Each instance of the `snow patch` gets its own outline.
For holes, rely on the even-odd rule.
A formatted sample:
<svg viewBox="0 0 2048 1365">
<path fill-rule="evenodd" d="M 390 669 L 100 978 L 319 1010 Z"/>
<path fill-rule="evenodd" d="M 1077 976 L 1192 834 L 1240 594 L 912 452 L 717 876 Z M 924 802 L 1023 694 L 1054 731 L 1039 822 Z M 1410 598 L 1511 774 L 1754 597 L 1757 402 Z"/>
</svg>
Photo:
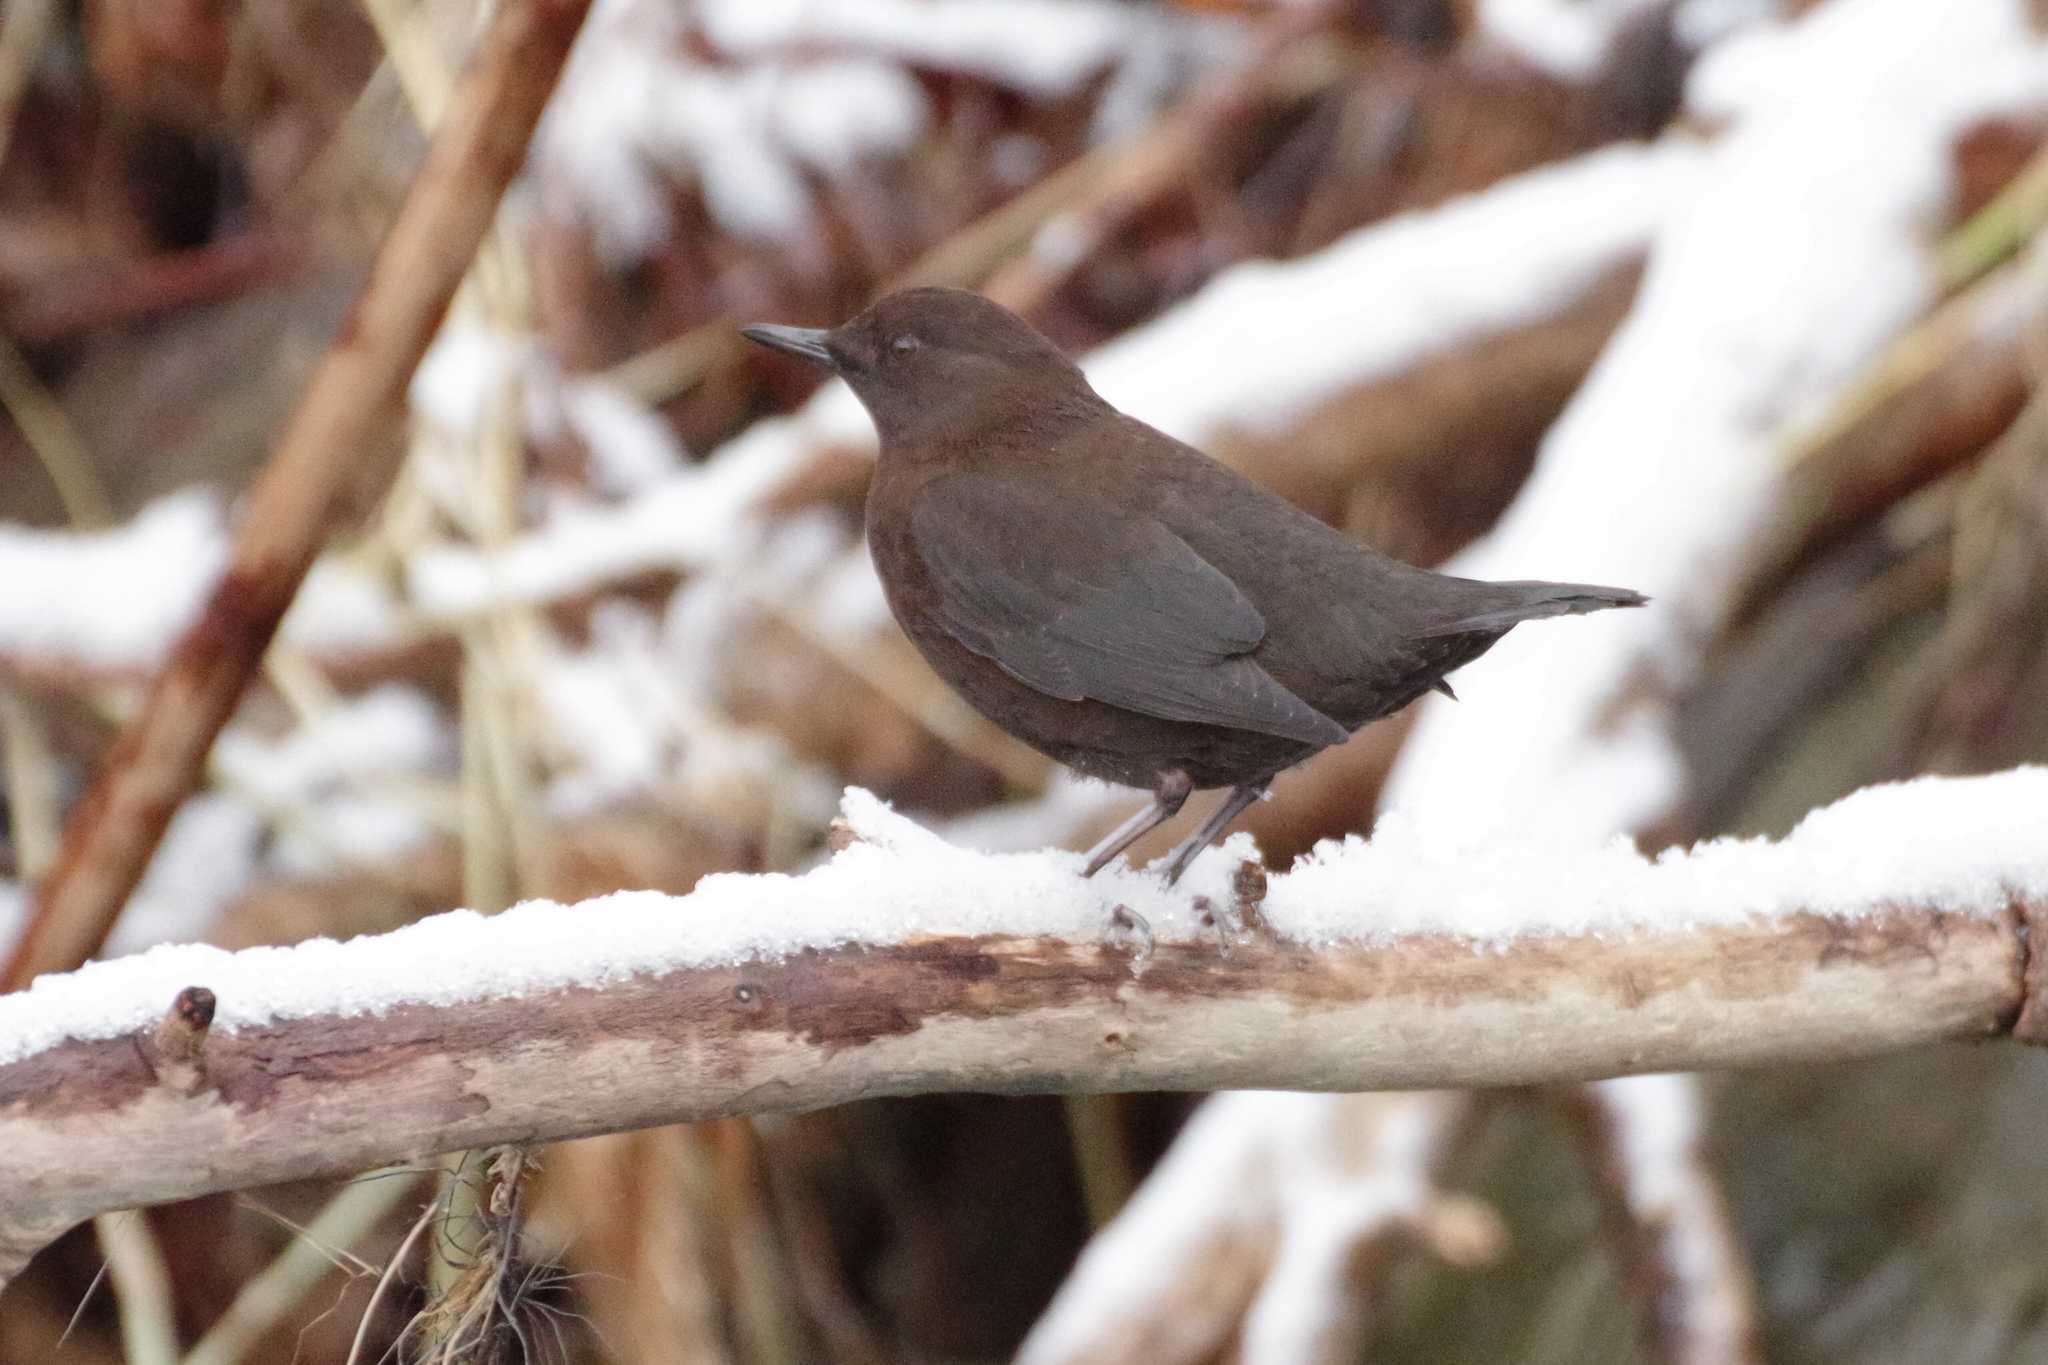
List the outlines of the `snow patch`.
<svg viewBox="0 0 2048 1365">
<path fill-rule="evenodd" d="M 1301 262 L 1246 262 L 1222 272 L 1192 299 L 1094 352 L 1083 365 L 1091 381 L 1108 401 L 1181 439 L 1193 441 L 1228 425 L 1275 431 L 1333 394 L 1481 333 L 1497 331 L 1552 313 L 1645 245 L 1689 194 L 1702 155 L 1688 140 L 1675 139 L 1652 146 L 1622 144 L 1505 181 L 1489 190 L 1358 230 Z M 1218 338 L 1251 338 L 1256 344 L 1219 344 Z"/>
<path fill-rule="evenodd" d="M 125 524 L 97 531 L 44 530 L 0 523 L 0 654 L 119 671 L 143 671 L 155 667 L 169 641 L 196 618 L 228 562 L 228 546 L 219 499 L 205 489 L 187 489 L 156 500 Z"/>
</svg>

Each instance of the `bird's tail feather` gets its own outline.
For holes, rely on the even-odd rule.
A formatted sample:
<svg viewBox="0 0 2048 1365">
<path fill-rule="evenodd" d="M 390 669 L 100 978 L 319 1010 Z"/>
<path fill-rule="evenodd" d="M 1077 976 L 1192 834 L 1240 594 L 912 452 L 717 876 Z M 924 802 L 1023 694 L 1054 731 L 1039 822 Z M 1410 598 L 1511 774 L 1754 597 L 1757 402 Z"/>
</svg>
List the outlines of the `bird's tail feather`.
<svg viewBox="0 0 2048 1365">
<path fill-rule="evenodd" d="M 1472 611 L 1463 613 L 1421 632 L 1429 636 L 1483 632 L 1503 632 L 1523 621 L 1563 615 L 1582 614 L 1613 608 L 1642 606 L 1650 599 L 1632 590 L 1593 585 L 1531 581 L 1511 581 L 1488 584 L 1491 600 Z"/>
</svg>

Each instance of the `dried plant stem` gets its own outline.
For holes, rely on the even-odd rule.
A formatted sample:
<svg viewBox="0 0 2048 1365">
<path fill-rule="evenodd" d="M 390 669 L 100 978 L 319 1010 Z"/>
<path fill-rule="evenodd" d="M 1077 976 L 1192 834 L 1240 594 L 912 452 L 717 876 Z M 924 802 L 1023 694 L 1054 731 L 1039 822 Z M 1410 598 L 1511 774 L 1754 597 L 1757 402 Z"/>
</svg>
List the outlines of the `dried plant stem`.
<svg viewBox="0 0 2048 1365">
<path fill-rule="evenodd" d="M 233 712 L 307 570 L 348 506 L 387 490 L 397 466 L 379 439 L 484 236 L 503 190 L 522 163 L 524 150 L 588 6 L 588 0 L 509 0 L 498 8 L 384 244 L 355 310 L 328 351 L 252 491 L 222 581 L 196 624 L 188 630 L 67 828 L 63 854 L 37 895 L 28 931 L 0 976 L 0 988 L 17 989 L 42 972 L 72 967 L 96 952 L 153 853 L 178 805 L 199 780 L 214 738 Z"/>
<path fill-rule="evenodd" d="M 1118 1096 L 1073 1094 L 1065 1096 L 1065 1114 L 1085 1206 L 1092 1226 L 1099 1228 L 1107 1224 L 1130 1199 L 1136 1184 L 1119 1119 Z"/>
<path fill-rule="evenodd" d="M 0 335 L 0 403 L 23 435 L 26 445 L 51 480 L 72 524 L 83 527 L 103 527 L 113 521 L 111 502 L 101 482 L 88 445 L 67 412 L 40 381 L 11 339 Z"/>
<path fill-rule="evenodd" d="M 54 760 L 42 722 L 30 700 L 12 688 L 0 686 L 0 757 L 4 757 L 9 830 L 14 847 L 17 877 L 32 884 L 54 860 L 61 828 L 55 788 Z"/>
<path fill-rule="evenodd" d="M 245 1283 L 233 1301 L 184 1358 L 183 1365 L 237 1365 L 335 1267 L 328 1248 L 347 1249 L 369 1235 L 395 1207 L 416 1190 L 420 1179 L 415 1171 L 379 1173 L 351 1183 L 338 1192 L 292 1242 L 262 1272 Z M 392 1263 L 403 1259 L 403 1245 Z M 365 1310 L 366 1320 L 375 1298 Z"/>
<path fill-rule="evenodd" d="M 391 1284 L 396 1278 L 418 1240 L 440 1214 L 438 1203 L 429 1200 L 387 1262 L 363 1310 L 345 1365 L 361 1365 L 368 1334 L 376 1309 Z"/>
<path fill-rule="evenodd" d="M 2035 154 L 2031 161 L 1987 204 L 1945 239 L 1939 251 L 1939 273 L 1946 288 L 1964 287 L 2023 248 L 2048 220 L 2048 149 Z"/>
<path fill-rule="evenodd" d="M 104 1213 L 93 1221 L 118 1306 L 123 1352 L 128 1365 L 175 1365 L 179 1358 L 171 1284 L 163 1252 L 144 1212 L 138 1211 Z"/>
</svg>

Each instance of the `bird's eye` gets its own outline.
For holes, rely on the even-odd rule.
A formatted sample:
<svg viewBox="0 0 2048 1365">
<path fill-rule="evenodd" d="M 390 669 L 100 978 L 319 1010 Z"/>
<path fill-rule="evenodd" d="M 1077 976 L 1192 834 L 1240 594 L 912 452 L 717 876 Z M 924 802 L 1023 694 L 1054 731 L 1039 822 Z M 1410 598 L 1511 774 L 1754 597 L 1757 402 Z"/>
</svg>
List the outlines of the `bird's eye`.
<svg viewBox="0 0 2048 1365">
<path fill-rule="evenodd" d="M 918 350 L 921 346 L 921 341 L 913 335 L 904 334 L 896 337 L 891 343 L 891 350 L 899 355 L 906 354 Z"/>
</svg>

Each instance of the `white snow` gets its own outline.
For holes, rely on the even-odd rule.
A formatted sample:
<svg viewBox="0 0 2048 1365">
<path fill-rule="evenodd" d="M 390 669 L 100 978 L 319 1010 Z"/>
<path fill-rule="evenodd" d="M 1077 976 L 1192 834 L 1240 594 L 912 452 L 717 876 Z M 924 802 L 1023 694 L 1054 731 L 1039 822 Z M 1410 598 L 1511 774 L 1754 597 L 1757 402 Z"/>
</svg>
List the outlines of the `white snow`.
<svg viewBox="0 0 2048 1365">
<path fill-rule="evenodd" d="M 103 1039 L 148 1026 L 183 985 L 207 984 L 222 1000 L 216 1027 L 232 1029 L 293 1017 L 377 1013 L 405 1003 L 447 1004 L 579 985 L 597 987 L 633 976 L 860 943 L 900 942 L 928 935 L 1035 934 L 1098 938 L 1117 904 L 1141 914 L 1160 941 L 1209 940 L 1193 898 L 1227 904 L 1234 863 L 1253 852 L 1243 832 L 1197 861 L 1177 889 L 1118 864 L 1084 881 L 1079 853 L 979 854 L 950 845 L 859 789 L 847 790 L 842 811 L 860 839 L 808 875 L 712 875 L 685 897 L 627 891 L 570 907 L 531 901 L 490 919 L 465 910 L 433 917 L 385 936 L 229 953 L 198 945 L 167 946 L 36 981 L 29 990 L 0 998 L 0 1065 L 70 1038 Z M 1620 848 L 1573 851 L 1533 838 L 1517 851 L 1436 850 L 1398 837 L 1385 848 L 1355 844 L 1272 879 L 1263 913 L 1276 933 L 1314 944 L 1376 941 L 1397 933 L 1431 933 L 1496 945 L 1516 936 L 1680 930 L 1797 910 L 1846 918 L 1917 903 L 1959 914 L 2004 915 L 2013 897 L 2048 898 L 2048 769 L 2024 768 L 1990 777 L 1922 780 L 1858 794 L 1810 818 L 1784 842 L 1724 842 L 1647 861 Z"/>
<path fill-rule="evenodd" d="M 1201 1107 L 1127 1207 L 1086 1246 L 1071 1275 L 1018 1351 L 1018 1365 L 1044 1365 L 1093 1358 L 1132 1307 L 1173 1299 L 1202 1269 L 1203 1258 L 1218 1239 L 1248 1236 L 1247 1228 L 1268 1224 L 1280 1234 L 1274 1262 L 1245 1322 L 1241 1358 L 1254 1362 L 1294 1362 L 1319 1358 L 1313 1348 L 1333 1306 L 1346 1306 L 1353 1297 L 1343 1273 L 1351 1251 L 1374 1231 L 1417 1214 L 1432 1193 L 1430 1176 L 1447 1123 L 1453 1121 L 1459 1101 L 1445 1095 L 1341 1096 L 1238 1091 L 1217 1096 Z"/>
<path fill-rule="evenodd" d="M 343 558 L 328 554 L 315 561 L 280 626 L 280 637 L 297 648 L 318 653 L 346 654 L 392 647 L 403 639 L 407 629 L 402 609 L 390 584 Z"/>
<path fill-rule="evenodd" d="M 1681 931 L 1807 909 L 1854 914 L 1892 899 L 1966 914 L 1993 911 L 2009 895 L 2048 892 L 2048 841 L 2041 838 L 2041 818 L 2048 809 L 2048 768 L 2027 767 L 1992 779 L 1926 779 L 1867 788 L 1809 814 L 1785 840 L 1719 839 L 1645 859 L 1626 838 L 1595 845 L 1553 838 L 1535 822 L 1515 833 L 1395 812 L 1379 819 L 1372 838 L 1323 843 L 1268 893 L 1267 916 L 1292 936 L 1314 942 L 1442 931 L 1496 943 L 1519 935 L 1549 933 L 1613 935 L 1649 927 Z M 1376 907 L 1365 926 L 1356 917 L 1358 902 Z"/>
<path fill-rule="evenodd" d="M 2048 51 L 2016 0 L 1982 0 L 1932 7 L 1905 0 L 1833 0 L 1796 23 L 1743 33 L 1703 56 L 1693 81 L 1695 103 L 1732 122 L 1663 223 L 1634 309 L 1546 440 L 1529 483 L 1492 533 L 1449 567 L 1466 576 L 1611 582 L 1649 593 L 1650 608 L 1518 630 L 1456 678 L 1461 704 L 1427 701 L 1390 781 L 1385 802 L 1427 824 L 1452 821 L 1477 833 L 1542 825 L 1559 838 L 1596 839 L 1659 817 L 1677 799 L 1683 778 L 1667 729 L 1667 705 L 1695 666 L 1693 641 L 1718 619 L 1748 535 L 1775 495 L 1785 434 L 1814 417 L 1933 296 L 1927 235 L 1946 199 L 1952 140 L 1972 118 L 2048 101 Z M 1625 694 L 1644 699 L 1615 713 L 1612 701 Z"/>
<path fill-rule="evenodd" d="M 1358 1137 L 1340 1105 L 1304 1103 L 1302 1116 L 1336 1126 L 1306 1161 L 1296 1157 L 1284 1165 L 1286 1216 L 1282 1219 L 1277 1254 L 1244 1321 L 1242 1359 L 1249 1365 L 1278 1365 L 1315 1359 L 1334 1317 L 1363 1314 L 1353 1269 L 1361 1245 L 1420 1215 L 1433 1193 L 1431 1173 L 1461 1102 L 1427 1093 L 1387 1097 L 1378 1104 L 1364 1161 L 1346 1164 L 1331 1160 L 1328 1148 L 1341 1151 Z"/>
<path fill-rule="evenodd" d="M 1681 931 L 1807 909 L 1833 914 L 1866 912 L 1889 898 L 1961 913 L 1986 913 L 2010 896 L 2048 891 L 2048 842 L 2040 837 L 2042 813 L 2048 809 L 2048 767 L 2020 767 L 1998 778 L 1927 778 L 1864 789 L 1809 814 L 1785 839 L 1716 839 L 1646 859 L 1624 838 L 1593 845 L 1552 836 L 1535 823 L 1517 833 L 1397 812 L 1380 817 L 1370 840 L 1325 841 L 1268 893 L 1267 916 L 1295 937 L 1317 942 L 1418 933 L 1451 933 L 1495 942 L 1530 933 L 1627 933 L 1646 926 Z M 1367 924 L 1357 920 L 1356 901 L 1375 908 Z"/>
<path fill-rule="evenodd" d="M 867 157 L 905 152 L 923 133 L 928 117 L 923 91 L 901 67 L 868 55 L 802 62 L 774 60 L 743 67 L 715 66 L 690 57 L 682 7 L 640 0 L 608 0 L 592 16 L 536 135 L 533 154 L 549 192 L 590 226 L 600 255 L 618 264 L 637 259 L 669 230 L 668 181 L 696 181 L 712 214 L 724 228 L 741 236 L 779 240 L 801 230 L 810 216 L 806 171 L 841 177 L 855 173 Z"/>
<path fill-rule="evenodd" d="M 198 616 L 228 562 L 229 542 L 220 499 L 210 490 L 192 487 L 151 502 L 129 521 L 101 531 L 41 530 L 0 523 L 0 654 L 43 665 L 119 673 L 147 673 L 158 668 L 172 643 Z M 315 565 L 280 630 L 283 638 L 302 648 L 343 651 L 374 648 L 392 643 L 401 634 L 397 604 L 385 588 L 353 569 L 326 558 Z"/>
<path fill-rule="evenodd" d="M 227 542 L 219 499 L 201 489 L 188 489 L 154 501 L 127 523 L 100 531 L 39 530 L 0 523 L 0 654 L 111 671 L 144 671 L 155 667 L 169 641 L 195 619 L 227 562 Z"/>
<path fill-rule="evenodd" d="M 1774 0 L 1680 0 L 1673 6 L 1669 0 L 1481 0 L 1477 16 L 1482 33 L 1541 71 L 1568 82 L 1581 83 L 1599 76 L 1621 31 L 1631 23 L 1651 21 L 1658 10 L 1670 5 L 1673 31 L 1688 48 L 1700 50 L 1738 28 L 1766 17 L 1776 8 Z"/>
<path fill-rule="evenodd" d="M 214 759 L 241 785 L 265 799 L 283 802 L 303 798 L 339 783 L 377 773 L 418 770 L 452 759 L 448 726 L 436 708 L 423 694 L 404 686 L 389 683 L 353 699 L 335 702 L 277 740 L 260 739 L 244 728 L 223 733 L 215 748 Z"/>
<path fill-rule="evenodd" d="M 1633 1211 L 1646 1223 L 1657 1223 L 1697 1185 L 1705 1138 L 1705 1119 L 1698 1090 L 1687 1078 L 1671 1075 L 1643 1075 L 1598 1082 L 1589 1088 L 1592 1098 L 1608 1114 L 1626 1196 Z"/>
<path fill-rule="evenodd" d="M 1598 74 L 1619 28 L 1662 5 L 1667 0 L 1482 0 L 1477 15 L 1480 30 L 1541 70 L 1567 81 L 1582 82 Z"/>
<path fill-rule="evenodd" d="M 1590 1101 L 1604 1111 L 1618 1161 L 1623 1194 L 1633 1217 L 1658 1238 L 1659 1250 L 1677 1284 L 1674 1297 L 1688 1308 L 1688 1336 L 1709 1358 L 1731 1358 L 1741 1354 L 1751 1326 L 1739 1249 L 1728 1243 L 1729 1229 L 1722 1192 L 1710 1166 L 1702 1098 L 1696 1078 L 1676 1075 L 1642 1075 L 1594 1082 L 1585 1089 Z M 1724 1352 L 1707 1349 L 1701 1338 L 1726 1344 Z"/>
<path fill-rule="evenodd" d="M 1141 7 L 1096 0 L 705 0 L 698 11 L 707 37 L 720 49 L 734 56 L 772 56 L 792 48 L 834 47 L 886 56 L 914 66 L 972 75 L 1040 97 L 1068 94 L 1088 78 L 1132 57 L 1153 53 L 1176 33 L 1204 27 L 1185 22 L 1162 27 Z"/>
<path fill-rule="evenodd" d="M 454 544 L 417 551 L 407 562 L 410 594 L 423 615 L 445 619 L 473 615 L 507 604 L 542 601 L 589 590 L 653 568 L 699 569 L 758 540 L 761 525 L 749 510 L 822 445 L 873 441 L 870 427 L 851 392 L 834 383 L 793 416 L 757 422 L 703 464 L 686 468 L 617 506 L 565 504 L 554 509 L 547 523 L 494 552 Z"/>
<path fill-rule="evenodd" d="M 1689 141 L 1676 138 L 1653 146 L 1622 144 L 1507 180 L 1483 192 L 1361 229 L 1300 262 L 1245 262 L 1221 273 L 1188 302 L 1093 352 L 1084 363 L 1092 384 L 1112 403 L 1184 440 L 1196 440 L 1227 425 L 1272 430 L 1341 389 L 1401 368 L 1473 335 L 1501 330 L 1552 313 L 1648 243 L 1694 186 L 1701 154 Z"/>
<path fill-rule="evenodd" d="M 1229 1232 L 1231 1224 L 1270 1221 L 1278 1215 L 1282 1171 L 1302 1166 L 1301 1153 L 1327 1144 L 1332 1124 L 1329 1106 L 1306 1103 L 1313 1097 L 1265 1090 L 1222 1094 L 1205 1103 L 1183 1128 L 1164 1159 L 1117 1217 L 1088 1242 L 1067 1282 L 1018 1350 L 1017 1365 L 1044 1365 L 1083 1358 L 1133 1305 L 1155 1302 L 1184 1286 L 1191 1262 L 1199 1259 L 1207 1240 Z"/>
<path fill-rule="evenodd" d="M 766 793 L 815 829 L 830 817 L 836 789 L 822 771 L 793 755 L 778 734 L 735 725 L 704 700 L 706 656 L 716 648 L 687 612 L 671 610 L 658 622 L 638 606 L 606 603 L 591 616 L 589 646 L 575 652 L 544 642 L 529 681 L 559 770 L 551 777 L 544 801 L 557 817 L 581 814 L 656 788 L 696 795 L 705 809 L 719 811 L 734 781 Z M 725 623 L 710 623 L 714 638 Z"/>
<path fill-rule="evenodd" d="M 533 354 L 533 339 L 506 332 L 463 310 L 450 317 L 441 328 L 412 376 L 407 392 L 412 411 L 448 436 L 468 438 L 483 430 L 507 392 L 510 381 L 525 370 Z"/>
<path fill-rule="evenodd" d="M 855 4 L 789 0 L 731 0 L 702 7 L 697 16 L 712 44 L 740 64 L 716 64 L 692 57 L 686 15 L 679 7 L 645 0 L 607 0 L 592 16 L 536 137 L 534 158 L 557 210 L 572 211 L 591 227 L 601 257 L 620 264 L 640 257 L 670 228 L 669 182 L 695 182 L 718 225 L 740 237 L 787 241 L 809 224 L 812 193 L 806 176 L 845 180 L 876 158 L 906 154 L 924 134 L 931 118 L 927 97 L 908 67 L 962 74 L 1043 97 L 1066 96 L 1098 73 L 1112 73 L 1090 130 L 1100 140 L 1142 122 L 1194 71 L 1225 59 L 1240 46 L 1241 26 L 1227 19 L 1171 14 L 1098 0 L 863 0 Z"/>
<path fill-rule="evenodd" d="M 840 179 L 855 174 L 869 157 L 909 147 L 924 131 L 928 118 L 925 96 L 916 81 L 895 66 L 870 60 L 841 59 L 793 67 L 768 67 L 753 78 L 772 114 L 773 128 L 781 145 L 801 163 Z"/>
<path fill-rule="evenodd" d="M 589 455 L 594 485 L 600 493 L 620 497 L 640 494 L 675 476 L 688 465 L 687 454 L 672 429 L 652 409 L 618 385 L 598 376 L 579 376 L 563 380 L 558 388 L 562 415 L 568 427 L 583 441 Z"/>
</svg>

